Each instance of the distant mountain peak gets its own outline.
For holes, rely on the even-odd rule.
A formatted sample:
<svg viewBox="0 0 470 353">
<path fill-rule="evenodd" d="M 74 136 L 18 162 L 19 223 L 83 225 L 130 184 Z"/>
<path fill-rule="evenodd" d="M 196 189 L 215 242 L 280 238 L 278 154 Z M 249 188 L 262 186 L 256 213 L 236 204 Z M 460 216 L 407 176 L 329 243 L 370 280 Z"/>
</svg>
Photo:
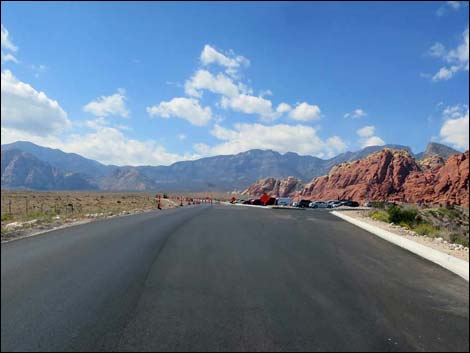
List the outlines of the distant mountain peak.
<svg viewBox="0 0 470 353">
<path fill-rule="evenodd" d="M 460 152 L 448 146 L 435 142 L 431 142 L 427 145 L 426 149 L 423 154 L 422 158 L 430 157 L 434 155 L 440 156 L 441 157 L 446 160 L 451 156 L 455 154 L 459 154 Z"/>
</svg>

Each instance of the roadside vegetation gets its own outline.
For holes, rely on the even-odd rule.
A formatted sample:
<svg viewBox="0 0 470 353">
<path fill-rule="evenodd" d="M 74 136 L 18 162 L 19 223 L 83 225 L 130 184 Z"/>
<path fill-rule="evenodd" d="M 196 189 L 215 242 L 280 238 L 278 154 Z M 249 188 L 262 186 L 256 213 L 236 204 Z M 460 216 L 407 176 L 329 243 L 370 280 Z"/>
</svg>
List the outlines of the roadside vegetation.
<svg viewBox="0 0 470 353">
<path fill-rule="evenodd" d="M 447 207 L 427 208 L 420 208 L 413 206 L 388 205 L 384 203 L 376 203 L 372 206 L 376 208 L 368 215 L 375 220 L 394 224 L 413 231 L 420 235 L 436 238 L 441 238 L 448 242 L 462 245 L 468 247 L 469 245 L 469 214 L 468 208 L 459 207 L 445 208 Z"/>
<path fill-rule="evenodd" d="M 44 191 L 2 190 L 1 195 L 1 240 L 18 236 L 27 231 L 49 229 L 64 224 L 86 219 L 96 219 L 141 212 L 158 208 L 158 200 L 155 193 L 145 192 L 109 192 L 87 191 Z M 164 209 L 180 206 L 183 198 L 183 204 L 187 205 L 189 200 L 213 199 L 218 200 L 228 200 L 232 197 L 232 193 L 201 192 L 197 193 L 160 193 L 160 207 Z"/>
<path fill-rule="evenodd" d="M 1 233 L 2 239 L 13 237 L 33 229 L 49 229 L 63 224 L 85 219 L 106 217 L 142 211 L 156 208 L 155 194 L 146 193 L 106 192 L 65 192 L 9 191 L 2 190 L 1 197 Z M 165 198 L 162 202 L 162 208 L 173 207 L 177 203 Z"/>
</svg>

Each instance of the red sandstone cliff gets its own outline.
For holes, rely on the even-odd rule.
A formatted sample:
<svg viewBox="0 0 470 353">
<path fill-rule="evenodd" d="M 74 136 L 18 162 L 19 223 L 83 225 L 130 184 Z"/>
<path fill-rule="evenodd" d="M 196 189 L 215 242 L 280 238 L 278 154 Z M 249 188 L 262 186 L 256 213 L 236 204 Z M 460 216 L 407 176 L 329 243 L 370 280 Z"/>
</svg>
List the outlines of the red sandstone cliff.
<svg viewBox="0 0 470 353">
<path fill-rule="evenodd" d="M 421 201 L 434 204 L 458 204 L 468 206 L 469 202 L 469 152 L 453 155 L 446 161 L 438 158 L 434 158 L 417 163 L 413 157 L 407 151 L 399 150 L 384 149 L 358 161 L 340 164 L 334 167 L 328 175 L 313 179 L 300 190 L 295 192 L 295 189 L 300 187 L 300 181 L 296 185 L 292 180 L 288 182 L 271 178 L 258 182 L 246 190 L 249 194 L 258 195 L 265 191 L 273 196 L 293 196 L 298 199 L 324 200 L 337 199 L 349 199 L 361 202 L 366 200 L 377 201 L 416 202 Z"/>
<path fill-rule="evenodd" d="M 260 180 L 246 189 L 243 193 L 244 194 L 252 196 L 259 196 L 266 193 L 274 197 L 284 197 L 295 194 L 295 192 L 300 191 L 303 187 L 302 181 L 291 176 L 284 179 L 280 179 L 270 178 Z"/>
</svg>

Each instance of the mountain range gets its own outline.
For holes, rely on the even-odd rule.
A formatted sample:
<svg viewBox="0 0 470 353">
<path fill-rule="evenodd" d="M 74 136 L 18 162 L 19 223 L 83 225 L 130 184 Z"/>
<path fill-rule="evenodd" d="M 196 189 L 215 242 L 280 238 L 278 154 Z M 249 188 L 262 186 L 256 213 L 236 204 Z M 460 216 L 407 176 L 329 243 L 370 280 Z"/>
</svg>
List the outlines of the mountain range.
<svg viewBox="0 0 470 353">
<path fill-rule="evenodd" d="M 169 166 L 127 166 L 105 165 L 74 153 L 67 153 L 60 150 L 39 146 L 24 140 L 1 146 L 1 189 L 18 188 L 44 190 L 78 190 L 91 189 L 115 191 L 222 191 L 242 190 L 260 179 L 268 177 L 279 178 L 293 177 L 305 182 L 319 176 L 327 174 L 335 165 L 362 159 L 370 154 L 386 148 L 405 150 L 411 153 L 410 148 L 400 145 L 370 146 L 355 152 L 346 152 L 329 159 L 322 159 L 311 156 L 303 156 L 291 152 L 284 154 L 269 150 L 251 150 L 234 155 L 225 155 L 203 158 L 198 160 L 177 162 Z M 415 156 L 421 159 L 436 155 L 446 160 L 450 155 L 460 153 L 447 146 L 431 142 L 425 151 Z"/>
</svg>

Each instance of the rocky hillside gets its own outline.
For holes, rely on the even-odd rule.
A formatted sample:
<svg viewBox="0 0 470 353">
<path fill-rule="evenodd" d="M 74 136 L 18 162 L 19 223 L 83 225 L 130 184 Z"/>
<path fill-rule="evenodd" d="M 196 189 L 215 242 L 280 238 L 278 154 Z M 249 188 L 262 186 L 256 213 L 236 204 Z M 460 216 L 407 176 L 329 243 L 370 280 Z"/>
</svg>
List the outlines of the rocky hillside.
<svg viewBox="0 0 470 353">
<path fill-rule="evenodd" d="M 469 151 L 464 153 L 452 155 L 445 164 L 432 170 L 425 170 L 412 173 L 405 183 L 404 187 L 405 192 L 402 196 L 409 201 L 423 201 L 427 203 L 454 204 L 469 206 Z"/>
<path fill-rule="evenodd" d="M 142 174 L 138 169 L 132 168 L 123 168 L 121 169 L 117 169 L 109 176 L 104 177 L 98 180 L 98 185 L 101 190 L 126 191 L 131 191 L 129 190 L 137 191 L 156 190 L 157 186 L 154 181 Z"/>
<path fill-rule="evenodd" d="M 6 144 L 1 146 L 2 151 L 13 150 L 19 150 L 29 154 L 57 169 L 66 172 L 85 174 L 89 176 L 104 176 L 109 175 L 118 167 L 105 165 L 93 160 L 85 158 L 75 153 L 67 153 L 60 150 L 41 146 L 25 141 L 18 141 L 10 144 Z"/>
<path fill-rule="evenodd" d="M 408 152 L 387 149 L 371 155 L 359 161 L 341 164 L 332 169 L 328 175 L 314 179 L 295 195 L 300 198 L 324 200 L 333 199 L 350 199 L 358 201 L 372 200 L 377 201 L 417 202 L 468 205 L 469 199 L 469 156 L 468 152 L 451 156 L 443 165 L 436 165 L 431 168 L 422 168 Z"/>
<path fill-rule="evenodd" d="M 267 193 L 274 197 L 285 197 L 293 194 L 301 190 L 304 185 L 301 180 L 291 176 L 284 179 L 280 179 L 270 178 L 263 179 L 252 185 L 243 192 L 244 195 L 255 196 L 259 196 L 263 194 L 263 193 Z"/>
<path fill-rule="evenodd" d="M 265 192 L 273 196 L 290 196 L 300 199 L 322 200 L 341 199 L 349 199 L 362 202 L 367 200 L 376 201 L 416 202 L 420 201 L 433 204 L 450 204 L 469 205 L 469 152 L 454 154 L 446 161 L 439 155 L 429 155 L 418 162 L 407 150 L 384 149 L 358 161 L 341 163 L 331 169 L 328 175 L 315 178 L 302 187 L 301 181 L 291 178 L 278 180 L 272 178 L 260 180 L 245 190 L 246 194 L 257 196 Z"/>
<path fill-rule="evenodd" d="M 67 189 L 76 190 L 92 190 L 97 188 L 91 183 L 82 175 L 75 173 L 65 173 L 40 160 L 31 154 L 15 149 L 1 150 L 1 188 L 13 189 L 17 188 L 43 190 L 63 190 Z"/>
<path fill-rule="evenodd" d="M 442 158 L 443 160 L 447 160 L 450 156 L 457 154 L 461 153 L 460 152 L 445 145 L 434 142 L 430 142 L 427 146 L 425 151 L 416 155 L 415 157 L 417 160 L 426 159 L 430 157 L 434 157 L 438 156 Z"/>
</svg>

